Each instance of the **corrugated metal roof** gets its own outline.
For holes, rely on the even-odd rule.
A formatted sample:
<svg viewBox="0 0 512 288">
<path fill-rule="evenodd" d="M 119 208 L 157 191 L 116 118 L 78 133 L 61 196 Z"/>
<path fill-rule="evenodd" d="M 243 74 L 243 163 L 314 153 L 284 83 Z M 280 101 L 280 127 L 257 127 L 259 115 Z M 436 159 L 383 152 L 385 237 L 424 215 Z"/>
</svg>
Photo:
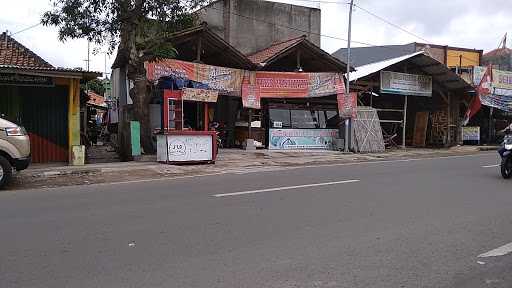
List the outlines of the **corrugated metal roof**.
<svg viewBox="0 0 512 288">
<path fill-rule="evenodd" d="M 403 56 L 415 52 L 416 48 L 414 43 L 408 43 L 410 44 L 398 45 L 372 46 L 368 47 L 351 47 L 351 64 L 356 67 L 365 65 L 373 63 Z M 345 62 L 347 59 L 347 48 L 341 48 L 331 54 L 340 60 Z"/>
<path fill-rule="evenodd" d="M 418 52 L 399 57 L 386 60 L 365 65 L 357 67 L 355 72 L 350 72 L 350 80 L 353 81 L 377 72 L 386 68 L 390 66 L 398 63 L 417 55 L 423 54 L 423 51 Z"/>
<path fill-rule="evenodd" d="M 469 90 L 473 90 L 473 87 L 457 74 L 450 70 L 448 67 L 427 55 L 422 50 L 411 54 L 370 64 L 357 67 L 355 72 L 350 73 L 350 80 L 351 82 L 378 72 L 396 64 L 407 61 L 412 63 L 416 67 L 426 74 L 432 76 L 433 80 L 451 90 L 456 90 L 460 89 Z"/>
</svg>

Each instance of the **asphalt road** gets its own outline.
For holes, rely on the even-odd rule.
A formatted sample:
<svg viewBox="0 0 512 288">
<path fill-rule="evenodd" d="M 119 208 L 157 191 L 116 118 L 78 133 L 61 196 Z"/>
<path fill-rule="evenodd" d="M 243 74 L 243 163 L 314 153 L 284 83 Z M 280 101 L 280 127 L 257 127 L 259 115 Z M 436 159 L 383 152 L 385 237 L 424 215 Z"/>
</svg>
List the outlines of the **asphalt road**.
<svg viewBox="0 0 512 288">
<path fill-rule="evenodd" d="M 267 287 L 287 288 L 294 287 L 512 287 L 512 257 L 505 246 L 496 251 L 506 255 L 486 258 L 477 256 L 512 242 L 512 181 L 502 180 L 497 167 L 481 167 L 498 163 L 494 152 L 474 156 L 313 167 L 285 170 L 218 175 L 157 181 L 69 187 L 47 190 L 30 190 L 0 193 L 0 287 Z"/>
</svg>

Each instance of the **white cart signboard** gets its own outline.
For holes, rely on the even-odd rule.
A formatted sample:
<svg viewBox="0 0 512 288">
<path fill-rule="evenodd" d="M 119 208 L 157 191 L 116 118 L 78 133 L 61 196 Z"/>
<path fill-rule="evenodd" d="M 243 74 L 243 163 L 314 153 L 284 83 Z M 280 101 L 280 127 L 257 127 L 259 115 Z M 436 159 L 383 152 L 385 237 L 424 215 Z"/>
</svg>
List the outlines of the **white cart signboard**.
<svg viewBox="0 0 512 288">
<path fill-rule="evenodd" d="M 210 135 L 160 135 L 157 139 L 157 160 L 163 162 L 188 162 L 209 161 L 213 161 L 213 137 Z"/>
</svg>

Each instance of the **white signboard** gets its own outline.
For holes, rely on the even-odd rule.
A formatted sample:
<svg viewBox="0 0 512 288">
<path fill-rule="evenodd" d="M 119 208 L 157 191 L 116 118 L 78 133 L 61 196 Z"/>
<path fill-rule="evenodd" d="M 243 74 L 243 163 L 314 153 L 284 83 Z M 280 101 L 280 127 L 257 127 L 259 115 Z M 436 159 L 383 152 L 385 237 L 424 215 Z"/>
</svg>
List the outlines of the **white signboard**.
<svg viewBox="0 0 512 288">
<path fill-rule="evenodd" d="M 198 161 L 209 161 L 213 159 L 213 150 L 212 135 L 167 135 L 168 161 L 175 162 Z"/>
<path fill-rule="evenodd" d="M 432 76 L 422 75 L 410 74 L 387 71 L 381 71 L 381 93 L 385 93 L 405 95 L 420 96 L 432 97 Z"/>
<path fill-rule="evenodd" d="M 463 137 L 463 141 L 480 141 L 480 127 L 474 126 L 476 127 L 463 127 L 462 130 Z"/>
<path fill-rule="evenodd" d="M 282 122 L 278 121 L 274 121 L 273 123 L 273 127 L 276 128 L 281 128 L 283 127 Z"/>
<path fill-rule="evenodd" d="M 338 136 L 338 129 L 275 129 L 271 128 L 269 131 L 269 149 L 274 150 L 301 149 L 319 149 L 330 150 L 334 149 L 334 141 Z"/>
</svg>

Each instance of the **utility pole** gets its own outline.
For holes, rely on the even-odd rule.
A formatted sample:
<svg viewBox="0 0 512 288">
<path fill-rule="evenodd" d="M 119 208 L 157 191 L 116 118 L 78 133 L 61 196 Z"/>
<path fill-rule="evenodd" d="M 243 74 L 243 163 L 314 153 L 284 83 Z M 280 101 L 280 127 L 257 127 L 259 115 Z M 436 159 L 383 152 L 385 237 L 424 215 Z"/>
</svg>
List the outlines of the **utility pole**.
<svg viewBox="0 0 512 288">
<path fill-rule="evenodd" d="M 104 53 L 104 74 L 106 75 L 104 75 L 106 79 L 108 79 L 107 72 L 107 53 Z"/>
<path fill-rule="evenodd" d="M 354 0 L 350 0 L 349 15 L 348 32 L 347 51 L 347 71 L 346 76 L 347 74 L 346 93 L 346 99 L 350 94 L 350 69 L 351 47 L 351 30 L 352 18 L 353 4 Z M 349 138 L 351 138 L 350 131 L 351 130 L 350 119 L 346 117 L 345 122 L 345 145 L 344 150 L 345 152 L 349 152 L 350 146 L 350 142 L 351 142 Z"/>
<path fill-rule="evenodd" d="M 90 41 L 88 41 L 87 44 L 87 71 L 90 71 Z"/>
</svg>

